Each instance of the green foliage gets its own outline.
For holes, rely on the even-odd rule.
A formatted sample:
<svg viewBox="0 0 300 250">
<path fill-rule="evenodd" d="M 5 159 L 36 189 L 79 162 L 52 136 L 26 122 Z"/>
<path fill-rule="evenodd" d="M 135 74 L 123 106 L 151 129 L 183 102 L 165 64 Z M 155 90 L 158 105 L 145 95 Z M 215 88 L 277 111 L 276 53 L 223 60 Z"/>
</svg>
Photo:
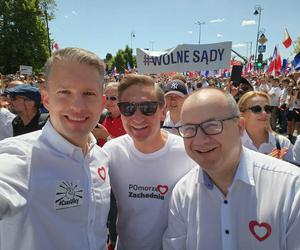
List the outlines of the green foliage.
<svg viewBox="0 0 300 250">
<path fill-rule="evenodd" d="M 40 70 L 49 56 L 47 34 L 45 22 L 44 12 L 41 8 L 41 4 L 42 0 L 0 0 L 0 52 L 0 66 L 4 74 L 13 73 L 19 70 L 19 65 L 26 65 L 33 66 L 33 70 Z M 55 6 L 55 0 L 44 0 L 49 2 L 49 6 Z"/>
<path fill-rule="evenodd" d="M 295 43 L 295 46 L 293 51 L 295 55 L 296 54 L 300 52 L 300 37 L 298 37 Z"/>
<path fill-rule="evenodd" d="M 127 44 L 124 50 L 120 49 L 120 51 L 119 49 L 115 56 L 111 56 L 113 55 L 109 53 L 106 54 L 105 60 L 104 60 L 107 66 L 107 70 L 110 71 L 112 71 L 115 66 L 116 68 L 118 73 L 125 73 L 127 69 L 127 63 L 129 63 L 131 68 L 137 67 L 136 66 L 136 56 L 133 55 L 133 52 L 131 48 L 130 49 L 128 45 Z"/>
</svg>

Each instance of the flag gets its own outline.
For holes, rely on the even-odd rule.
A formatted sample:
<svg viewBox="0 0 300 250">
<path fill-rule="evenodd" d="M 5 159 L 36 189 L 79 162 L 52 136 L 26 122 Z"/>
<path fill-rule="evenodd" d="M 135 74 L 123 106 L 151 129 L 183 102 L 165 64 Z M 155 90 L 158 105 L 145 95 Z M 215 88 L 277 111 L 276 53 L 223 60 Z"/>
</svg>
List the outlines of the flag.
<svg viewBox="0 0 300 250">
<path fill-rule="evenodd" d="M 294 69 L 295 70 L 299 70 L 300 68 L 300 51 L 294 58 L 292 61 L 292 66 Z"/>
<path fill-rule="evenodd" d="M 130 73 L 132 70 L 132 69 L 129 62 L 127 62 L 127 68 Z"/>
<path fill-rule="evenodd" d="M 244 69 L 244 75 L 248 75 L 248 73 L 250 73 L 253 69 L 253 63 L 254 55 L 252 54 L 249 59 Z"/>
<path fill-rule="evenodd" d="M 282 65 L 281 58 L 281 57 L 278 50 L 277 46 L 275 46 L 275 47 L 272 59 L 270 63 L 269 67 L 267 71 L 267 74 L 274 74 L 272 75 L 276 76 L 276 74 L 280 73 Z"/>
<path fill-rule="evenodd" d="M 53 42 L 52 45 L 52 50 L 55 50 L 53 49 L 58 50 L 59 50 L 59 46 L 57 42 Z"/>
<path fill-rule="evenodd" d="M 284 38 L 283 42 L 282 42 L 285 47 L 285 48 L 289 48 L 291 46 L 292 42 L 292 40 L 287 30 L 288 29 L 285 29 Z"/>
<path fill-rule="evenodd" d="M 113 70 L 112 75 L 114 76 L 118 75 L 116 65 Z"/>
</svg>

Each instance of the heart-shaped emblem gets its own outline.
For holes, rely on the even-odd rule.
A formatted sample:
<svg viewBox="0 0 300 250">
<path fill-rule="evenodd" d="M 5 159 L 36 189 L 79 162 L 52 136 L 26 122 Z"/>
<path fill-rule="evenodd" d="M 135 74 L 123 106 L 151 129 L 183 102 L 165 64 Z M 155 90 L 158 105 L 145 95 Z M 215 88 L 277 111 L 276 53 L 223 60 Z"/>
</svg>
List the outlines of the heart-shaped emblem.
<svg viewBox="0 0 300 250">
<path fill-rule="evenodd" d="M 168 189 L 168 186 L 166 185 L 159 185 L 158 184 L 157 189 L 161 195 L 165 195 L 163 194 L 167 193 Z"/>
<path fill-rule="evenodd" d="M 252 220 L 249 224 L 249 228 L 251 232 L 257 240 L 262 241 L 266 239 L 270 236 L 272 231 L 271 227 L 268 223 L 262 222 L 264 223 L 257 223 L 259 222 Z"/>
<path fill-rule="evenodd" d="M 98 167 L 98 174 L 100 178 L 104 181 L 105 181 L 106 177 L 106 172 L 105 167 L 101 166 L 103 167 Z"/>
</svg>

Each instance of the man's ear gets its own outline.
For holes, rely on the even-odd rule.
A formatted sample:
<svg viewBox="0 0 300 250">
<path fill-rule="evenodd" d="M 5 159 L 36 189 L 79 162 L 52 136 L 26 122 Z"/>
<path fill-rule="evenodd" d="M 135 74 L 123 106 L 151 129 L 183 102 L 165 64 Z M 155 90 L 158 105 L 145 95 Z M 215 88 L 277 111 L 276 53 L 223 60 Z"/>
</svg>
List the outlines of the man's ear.
<svg viewBox="0 0 300 250">
<path fill-rule="evenodd" d="M 240 136 L 242 136 L 244 132 L 245 128 L 245 126 L 246 122 L 244 117 L 240 117 L 239 120 L 238 125 L 240 132 Z"/>
<path fill-rule="evenodd" d="M 42 88 L 40 89 L 41 95 L 41 102 L 48 111 L 49 109 L 49 96 L 47 91 L 46 88 Z"/>
</svg>

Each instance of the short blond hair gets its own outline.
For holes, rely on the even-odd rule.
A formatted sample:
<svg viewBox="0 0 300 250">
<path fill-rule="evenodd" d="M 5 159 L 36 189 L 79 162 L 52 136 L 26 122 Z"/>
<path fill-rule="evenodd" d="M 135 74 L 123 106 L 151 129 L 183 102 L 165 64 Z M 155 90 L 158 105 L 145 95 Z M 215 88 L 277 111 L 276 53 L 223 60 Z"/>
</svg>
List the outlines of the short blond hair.
<svg viewBox="0 0 300 250">
<path fill-rule="evenodd" d="M 87 50 L 79 48 L 74 48 L 68 47 L 70 48 L 66 48 L 55 51 L 52 55 L 47 61 L 44 67 L 44 70 L 46 82 L 45 82 L 47 85 L 50 73 L 55 63 L 63 61 L 70 62 L 76 62 L 88 65 L 94 67 L 98 70 L 100 77 L 100 82 L 103 83 L 104 79 L 105 64 L 104 63 L 96 54 Z"/>
</svg>

